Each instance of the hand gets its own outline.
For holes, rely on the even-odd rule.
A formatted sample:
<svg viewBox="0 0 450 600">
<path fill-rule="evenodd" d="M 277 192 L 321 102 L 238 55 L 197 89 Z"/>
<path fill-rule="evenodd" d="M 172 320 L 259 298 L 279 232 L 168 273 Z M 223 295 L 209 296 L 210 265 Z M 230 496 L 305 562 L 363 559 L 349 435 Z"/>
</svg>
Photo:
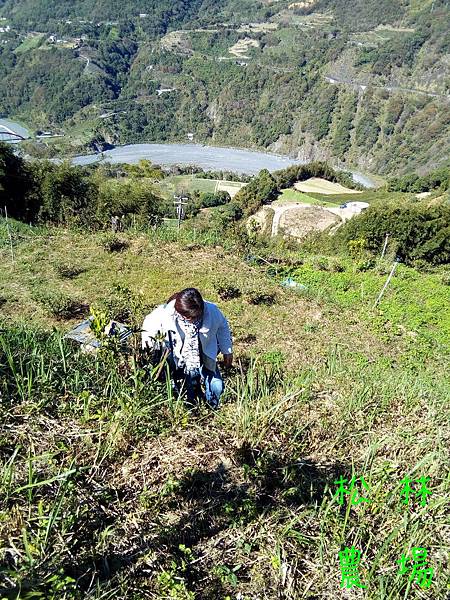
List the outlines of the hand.
<svg viewBox="0 0 450 600">
<path fill-rule="evenodd" d="M 223 364 L 225 368 L 229 368 L 232 366 L 233 360 L 233 354 L 224 354 L 223 357 Z"/>
</svg>

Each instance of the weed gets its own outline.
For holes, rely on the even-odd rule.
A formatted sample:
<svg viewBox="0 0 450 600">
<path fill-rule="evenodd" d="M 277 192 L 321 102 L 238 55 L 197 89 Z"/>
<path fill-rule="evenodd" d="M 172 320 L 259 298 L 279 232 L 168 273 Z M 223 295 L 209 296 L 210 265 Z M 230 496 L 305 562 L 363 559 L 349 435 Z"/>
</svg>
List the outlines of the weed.
<svg viewBox="0 0 450 600">
<path fill-rule="evenodd" d="M 0 536 L 2 540 L 0 583 L 2 597 L 74 600 L 262 598 L 339 598 L 339 550 L 352 544 L 363 552 L 361 600 L 418 599 L 422 592 L 395 573 L 400 556 L 414 546 L 427 548 L 434 574 L 430 598 L 445 598 L 448 496 L 448 288 L 440 271 L 420 272 L 400 264 L 380 305 L 371 308 L 393 263 L 386 259 L 364 272 L 355 267 L 367 257 L 331 256 L 321 250 L 326 270 L 314 268 L 313 257 L 271 246 L 252 267 L 222 248 L 211 251 L 211 244 L 219 242 L 231 249 L 230 241 L 210 232 L 195 234 L 200 250 L 181 251 L 194 241 L 194 231 L 151 231 L 133 241 L 143 252 L 95 256 L 99 237 L 56 230 L 37 231 L 26 226 L 15 246 L 15 269 L 6 261 L 1 265 L 2 295 L 19 301 L 6 304 L 0 334 Z M 95 329 L 101 334 L 111 313 L 99 300 L 113 298 L 138 323 L 142 311 L 168 297 L 184 275 L 208 297 L 214 291 L 218 271 L 226 283 L 241 289 L 244 299 L 228 303 L 226 313 L 235 331 L 236 367 L 226 374 L 222 410 L 189 412 L 171 388 L 170 380 L 155 381 L 155 369 L 139 351 L 123 353 L 108 347 L 94 355 L 85 355 L 63 339 L 63 327 L 55 317 L 45 319 L 29 297 L 41 277 L 40 290 L 50 293 L 62 284 L 53 271 L 41 268 L 49 254 L 67 264 L 77 264 L 78 256 L 90 256 L 89 271 L 77 283 L 94 307 Z M 335 480 L 364 476 L 370 504 L 340 506 L 336 498 Z M 400 483 L 404 477 L 430 476 L 428 506 L 402 504 Z M 244 302 L 247 290 L 278 295 L 279 303 L 269 309 Z M 301 296 L 275 289 L 276 282 L 288 275 L 308 286 L 308 293 Z M 122 267 L 120 284 L 104 291 L 99 284 Z M 267 260 L 274 266 L 275 281 L 266 278 Z M 331 268 L 335 257 L 346 270 Z"/>
<path fill-rule="evenodd" d="M 213 573 L 218 576 L 221 582 L 225 585 L 230 585 L 236 587 L 238 583 L 238 577 L 236 574 L 242 566 L 237 564 L 235 567 L 231 568 L 226 565 L 219 565 L 213 568 Z"/>
<path fill-rule="evenodd" d="M 88 309 L 88 306 L 84 302 L 77 298 L 74 298 L 61 292 L 43 291 L 36 291 L 33 295 L 33 299 L 41 304 L 48 314 L 62 320 L 72 319 L 84 315 Z"/>
<path fill-rule="evenodd" d="M 112 234 L 107 234 L 101 239 L 101 244 L 104 250 L 111 253 L 117 252 L 121 252 L 125 250 L 129 247 L 129 242 L 122 238 L 116 235 Z"/>
<path fill-rule="evenodd" d="M 85 272 L 86 269 L 78 265 L 69 263 L 58 263 L 55 265 L 55 269 L 59 277 L 66 279 L 73 279 L 79 275 Z"/>
<path fill-rule="evenodd" d="M 283 352 L 279 351 L 269 351 L 271 352 L 267 352 L 261 356 L 261 358 L 264 363 L 271 364 L 279 366 L 283 364 L 286 360 L 286 357 Z"/>
<path fill-rule="evenodd" d="M 214 283 L 214 288 L 218 295 L 221 300 L 229 300 L 238 298 L 242 295 L 240 289 L 233 284 L 226 281 L 221 280 Z"/>
<path fill-rule="evenodd" d="M 346 269 L 345 265 L 342 260 L 336 257 L 320 256 L 312 256 L 304 262 L 309 265 L 316 270 L 330 272 L 335 273 L 344 272 Z"/>
</svg>

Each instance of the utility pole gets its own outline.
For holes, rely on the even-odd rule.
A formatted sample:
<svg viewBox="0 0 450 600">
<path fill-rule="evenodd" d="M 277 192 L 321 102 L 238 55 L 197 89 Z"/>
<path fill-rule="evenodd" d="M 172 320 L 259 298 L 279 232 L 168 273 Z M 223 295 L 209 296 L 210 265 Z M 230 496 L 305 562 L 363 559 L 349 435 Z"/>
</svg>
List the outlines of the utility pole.
<svg viewBox="0 0 450 600">
<path fill-rule="evenodd" d="M 188 203 L 188 197 L 184 196 L 180 196 L 174 195 L 174 202 L 173 202 L 176 209 L 176 213 L 178 221 L 177 227 L 178 231 L 180 230 L 181 222 L 185 215 L 185 208 L 184 208 Z"/>
</svg>

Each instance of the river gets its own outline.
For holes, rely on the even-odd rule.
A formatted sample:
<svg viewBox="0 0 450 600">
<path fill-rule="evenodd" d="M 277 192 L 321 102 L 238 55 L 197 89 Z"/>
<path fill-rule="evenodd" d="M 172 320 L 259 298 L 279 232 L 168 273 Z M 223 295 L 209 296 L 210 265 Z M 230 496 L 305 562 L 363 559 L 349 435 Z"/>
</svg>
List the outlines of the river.
<svg viewBox="0 0 450 600">
<path fill-rule="evenodd" d="M 112 163 L 123 163 L 134 164 L 143 159 L 147 159 L 153 162 L 164 166 L 183 165 L 195 165 L 207 170 L 220 171 L 220 170 L 252 175 L 257 174 L 262 169 L 273 171 L 284 169 L 292 165 L 305 163 L 290 157 L 242 149 L 210 146 L 205 146 L 198 144 L 166 144 L 149 143 L 145 144 L 134 144 L 116 147 L 103 153 L 103 159 L 100 154 L 74 157 L 73 164 L 84 165 L 102 160 Z M 352 170 L 353 180 L 369 188 L 377 187 L 376 181 L 369 176 Z"/>
<path fill-rule="evenodd" d="M 13 121 L 4 118 L 0 118 L 0 132 L 4 132 L 8 130 L 12 131 L 16 133 L 24 138 L 29 138 L 31 134 L 29 133 L 31 132 L 19 124 Z M 15 143 L 21 140 L 7 140 L 11 143 Z"/>
<path fill-rule="evenodd" d="M 273 171 L 284 169 L 295 164 L 305 164 L 298 160 L 285 156 L 236 148 L 205 146 L 198 144 L 172 144 L 143 143 L 119 146 L 100 154 L 93 154 L 75 157 L 72 162 L 78 165 L 86 165 L 104 160 L 111 163 L 123 163 L 134 164 L 143 158 L 164 166 L 183 165 L 196 165 L 206 170 L 227 171 L 252 175 L 257 174 L 262 169 Z M 369 188 L 377 187 L 377 183 L 369 176 L 356 171 L 351 171 L 355 181 Z M 4 126 L 25 137 L 29 137 L 30 133 L 18 124 L 6 119 L 0 119 L 0 126 Z"/>
<path fill-rule="evenodd" d="M 271 171 L 285 168 L 299 162 L 288 157 L 241 149 L 221 147 L 205 146 L 198 144 L 169 144 L 145 143 L 119 146 L 103 153 L 104 159 L 112 163 L 136 163 L 143 158 L 165 166 L 182 165 L 196 165 L 208 170 L 225 170 L 238 173 L 257 174 L 260 170 L 265 168 Z M 92 155 L 76 157 L 73 163 L 83 165 L 98 161 L 100 157 L 99 153 Z"/>
</svg>

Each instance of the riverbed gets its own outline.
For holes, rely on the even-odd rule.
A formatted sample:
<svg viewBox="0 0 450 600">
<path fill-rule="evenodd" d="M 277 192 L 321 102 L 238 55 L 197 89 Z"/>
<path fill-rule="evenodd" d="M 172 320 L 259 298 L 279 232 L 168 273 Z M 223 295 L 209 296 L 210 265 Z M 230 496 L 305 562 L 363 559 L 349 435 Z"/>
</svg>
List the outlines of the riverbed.
<svg viewBox="0 0 450 600">
<path fill-rule="evenodd" d="M 24 127 L 17 123 L 8 119 L 4 118 L 0 118 L 0 131 L 5 131 L 9 130 L 14 132 L 26 139 L 30 137 L 30 131 Z M 10 143 L 16 143 L 21 140 L 16 140 L 11 139 L 7 141 Z"/>
<path fill-rule="evenodd" d="M 87 165 L 102 161 L 113 163 L 120 163 L 137 164 L 142 158 L 164 166 L 180 165 L 187 166 L 191 165 L 200 167 L 206 170 L 221 171 L 229 171 L 241 174 L 255 175 L 264 168 L 272 172 L 283 169 L 295 164 L 299 165 L 305 163 L 291 157 L 239 148 L 217 147 L 191 143 L 181 144 L 140 143 L 120 146 L 104 152 L 75 157 L 72 162 L 77 165 Z M 7 119 L 0 119 L 0 124 L 26 138 L 30 136 L 30 132 L 19 124 Z M 368 175 L 352 170 L 353 180 L 369 188 L 377 187 L 377 182 Z"/>
<path fill-rule="evenodd" d="M 225 170 L 243 174 L 256 174 L 262 169 L 273 171 L 286 168 L 300 162 L 288 157 L 241 149 L 221 147 L 206 146 L 199 144 L 169 144 L 147 143 L 144 144 L 134 144 L 116 147 L 103 153 L 103 160 L 113 163 L 123 163 L 134 164 L 143 158 L 165 166 L 180 165 L 184 166 L 195 165 L 207 170 L 212 170 L 216 171 Z M 76 157 L 73 162 L 80 165 L 88 164 L 99 161 L 102 155 L 95 154 Z"/>
<path fill-rule="evenodd" d="M 101 154 L 96 154 L 74 157 L 73 164 L 85 165 L 104 160 L 111 163 L 124 163 L 133 164 L 137 163 L 142 159 L 147 159 L 155 163 L 165 166 L 184 165 L 182 166 L 196 165 L 206 170 L 221 171 L 229 171 L 241 174 L 255 175 L 264 168 L 273 171 L 284 169 L 292 165 L 298 165 L 306 163 L 290 157 L 236 148 L 216 147 L 197 144 L 166 144 L 149 143 L 145 144 L 134 144 L 116 147 Z M 369 188 L 377 187 L 377 183 L 367 175 L 352 170 L 353 180 Z"/>
</svg>

